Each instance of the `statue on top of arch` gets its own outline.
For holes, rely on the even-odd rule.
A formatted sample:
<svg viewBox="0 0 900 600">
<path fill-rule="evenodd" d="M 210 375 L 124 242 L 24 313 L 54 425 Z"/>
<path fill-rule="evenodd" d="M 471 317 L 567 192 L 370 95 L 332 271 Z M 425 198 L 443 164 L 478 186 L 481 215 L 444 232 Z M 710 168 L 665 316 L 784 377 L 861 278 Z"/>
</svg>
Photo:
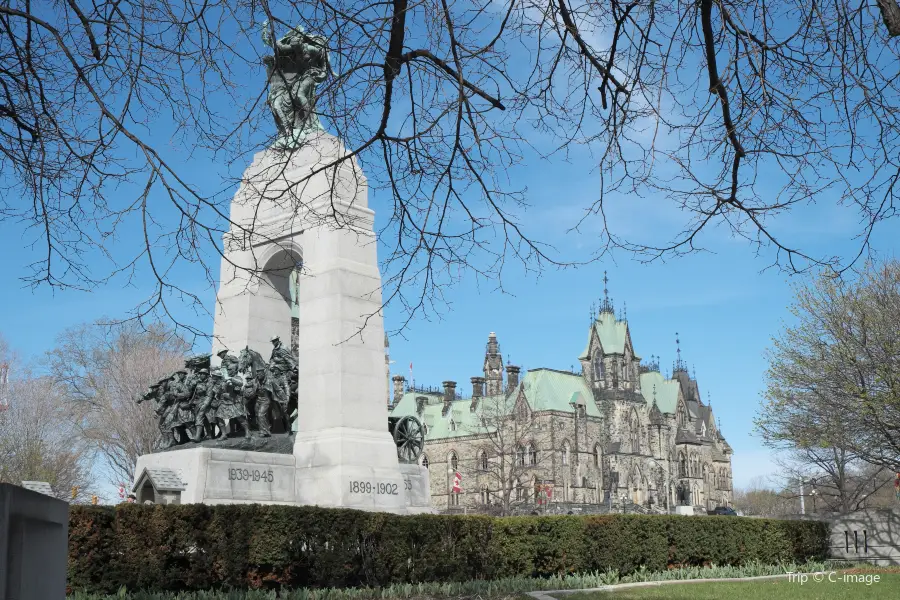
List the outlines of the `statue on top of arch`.
<svg viewBox="0 0 900 600">
<path fill-rule="evenodd" d="M 245 347 L 237 357 L 226 349 L 218 353 L 222 365 L 211 369 L 211 355 L 207 354 L 188 359 L 182 369 L 152 385 L 136 403 L 150 401 L 154 403 L 160 433 L 154 446 L 154 451 L 161 451 L 190 443 L 216 444 L 235 436 L 247 440 L 271 437 L 273 419 L 277 422 L 286 436 L 292 435 L 292 416 L 296 409 L 298 374 L 298 363 L 292 353 L 283 346 L 279 337 L 272 338 L 273 350 L 268 363 L 255 351 Z"/>
<path fill-rule="evenodd" d="M 277 40 L 274 36 L 274 25 L 267 20 L 262 26 L 262 42 L 273 49 L 273 54 L 263 57 L 269 89 L 267 100 L 279 133 L 272 147 L 282 150 L 295 150 L 309 134 L 323 129 L 316 112 L 316 86 L 326 79 L 331 70 L 328 52 L 327 40 L 323 36 L 306 33 L 299 25 Z"/>
</svg>

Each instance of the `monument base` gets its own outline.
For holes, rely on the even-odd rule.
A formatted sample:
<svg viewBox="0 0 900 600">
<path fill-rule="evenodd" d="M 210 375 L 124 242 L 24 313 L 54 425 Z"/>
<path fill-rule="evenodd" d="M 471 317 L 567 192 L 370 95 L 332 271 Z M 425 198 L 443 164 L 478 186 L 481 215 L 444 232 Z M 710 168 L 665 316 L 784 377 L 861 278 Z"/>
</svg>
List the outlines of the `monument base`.
<svg viewBox="0 0 900 600">
<path fill-rule="evenodd" d="M 688 516 L 692 516 L 695 514 L 694 511 L 693 506 L 682 506 L 680 505 L 675 507 L 675 514 L 679 515 Z"/>
<path fill-rule="evenodd" d="M 298 460 L 292 455 L 202 447 L 190 447 L 140 456 L 136 465 L 134 485 L 145 470 L 167 469 L 179 477 L 183 485 L 180 495 L 180 503 L 227 504 L 251 504 L 314 505 L 403 514 L 431 513 L 428 470 L 417 465 L 399 465 L 399 476 L 396 462 L 393 468 L 338 465 L 312 467 L 298 464 Z"/>
</svg>

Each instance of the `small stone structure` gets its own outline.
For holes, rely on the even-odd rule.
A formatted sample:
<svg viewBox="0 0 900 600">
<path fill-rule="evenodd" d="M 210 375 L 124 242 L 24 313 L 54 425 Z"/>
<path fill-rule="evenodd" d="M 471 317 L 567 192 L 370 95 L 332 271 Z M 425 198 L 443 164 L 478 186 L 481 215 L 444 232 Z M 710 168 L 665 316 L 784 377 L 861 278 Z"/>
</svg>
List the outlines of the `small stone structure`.
<svg viewBox="0 0 900 600">
<path fill-rule="evenodd" d="M 892 510 L 867 509 L 826 519 L 831 524 L 830 551 L 830 558 L 838 560 L 869 562 L 882 566 L 900 566 L 900 512 Z"/>
<path fill-rule="evenodd" d="M 144 468 L 136 479 L 132 489 L 137 503 L 170 504 L 181 504 L 181 495 L 186 487 L 179 474 L 175 470 L 164 468 Z"/>
<path fill-rule="evenodd" d="M 66 576 L 68 552 L 68 503 L 39 492 L 0 482 L 0 600 L 64 600 L 66 596 Z"/>
</svg>

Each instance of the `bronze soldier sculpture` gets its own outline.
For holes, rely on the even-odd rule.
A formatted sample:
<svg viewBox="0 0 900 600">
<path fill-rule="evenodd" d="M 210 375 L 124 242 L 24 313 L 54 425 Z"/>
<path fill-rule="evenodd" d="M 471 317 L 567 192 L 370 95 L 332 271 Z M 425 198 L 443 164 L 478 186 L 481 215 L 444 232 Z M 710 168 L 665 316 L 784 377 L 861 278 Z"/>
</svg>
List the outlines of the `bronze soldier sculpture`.
<svg viewBox="0 0 900 600">
<path fill-rule="evenodd" d="M 296 360 L 291 351 L 284 347 L 279 337 L 275 336 L 271 340 L 273 348 L 268 367 L 269 375 L 273 396 L 280 408 L 286 432 L 290 435 L 292 431 L 289 406 L 292 398 L 292 390 L 291 379 L 298 365 Z"/>
<path fill-rule="evenodd" d="M 221 420 L 224 424 L 225 420 L 235 420 L 242 426 L 245 432 L 245 438 L 251 438 L 250 427 L 243 395 L 244 379 L 239 375 L 237 358 L 224 350 L 218 354 L 222 359 L 222 371 L 223 381 L 219 388 L 219 400 L 220 404 L 217 413 L 217 420 Z M 218 439 L 226 439 L 228 432 L 228 427 L 223 425 Z"/>
</svg>

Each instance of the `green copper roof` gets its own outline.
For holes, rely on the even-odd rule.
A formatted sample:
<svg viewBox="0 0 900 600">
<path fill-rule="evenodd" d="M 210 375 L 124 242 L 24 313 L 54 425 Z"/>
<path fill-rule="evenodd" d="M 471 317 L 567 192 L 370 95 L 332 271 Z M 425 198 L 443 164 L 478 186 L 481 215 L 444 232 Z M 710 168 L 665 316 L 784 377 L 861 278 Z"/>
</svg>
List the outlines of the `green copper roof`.
<svg viewBox="0 0 900 600">
<path fill-rule="evenodd" d="M 600 413 L 596 406 L 592 392 L 581 375 L 541 368 L 529 371 L 523 381 L 524 391 L 529 403 L 533 410 L 538 411 L 552 410 L 566 412 L 573 412 L 572 403 L 583 404 L 586 408 L 586 415 L 600 417 Z"/>
<path fill-rule="evenodd" d="M 662 374 L 657 371 L 651 371 L 640 375 L 640 380 L 641 392 L 649 407 L 651 406 L 654 398 L 654 385 L 656 393 L 655 397 L 658 408 L 662 413 L 675 414 L 680 387 L 680 383 L 676 380 L 668 380 L 664 378 Z"/>
<path fill-rule="evenodd" d="M 428 396 L 421 419 L 427 427 L 426 440 L 447 439 L 492 432 L 493 427 L 487 427 L 494 415 L 511 414 L 515 407 L 518 390 L 507 396 L 484 397 L 479 400 L 476 411 L 471 412 L 471 399 L 454 401 L 447 415 L 443 415 L 443 401 L 439 394 L 407 391 L 391 412 L 391 416 L 416 415 L 416 396 Z M 590 390 L 580 375 L 546 369 L 538 369 L 527 372 L 520 385 L 532 411 L 548 411 L 573 412 L 572 403 L 584 405 L 588 416 L 601 417 Z M 488 419 L 483 419 L 484 414 L 491 415 Z"/>
<path fill-rule="evenodd" d="M 627 323 L 616 319 L 614 314 L 607 312 L 603 312 L 593 323 L 592 331 L 596 333 L 605 354 L 624 354 L 625 347 L 627 336 Z M 589 358 L 592 335 L 589 333 L 586 347 L 578 360 L 583 360 Z"/>
</svg>

